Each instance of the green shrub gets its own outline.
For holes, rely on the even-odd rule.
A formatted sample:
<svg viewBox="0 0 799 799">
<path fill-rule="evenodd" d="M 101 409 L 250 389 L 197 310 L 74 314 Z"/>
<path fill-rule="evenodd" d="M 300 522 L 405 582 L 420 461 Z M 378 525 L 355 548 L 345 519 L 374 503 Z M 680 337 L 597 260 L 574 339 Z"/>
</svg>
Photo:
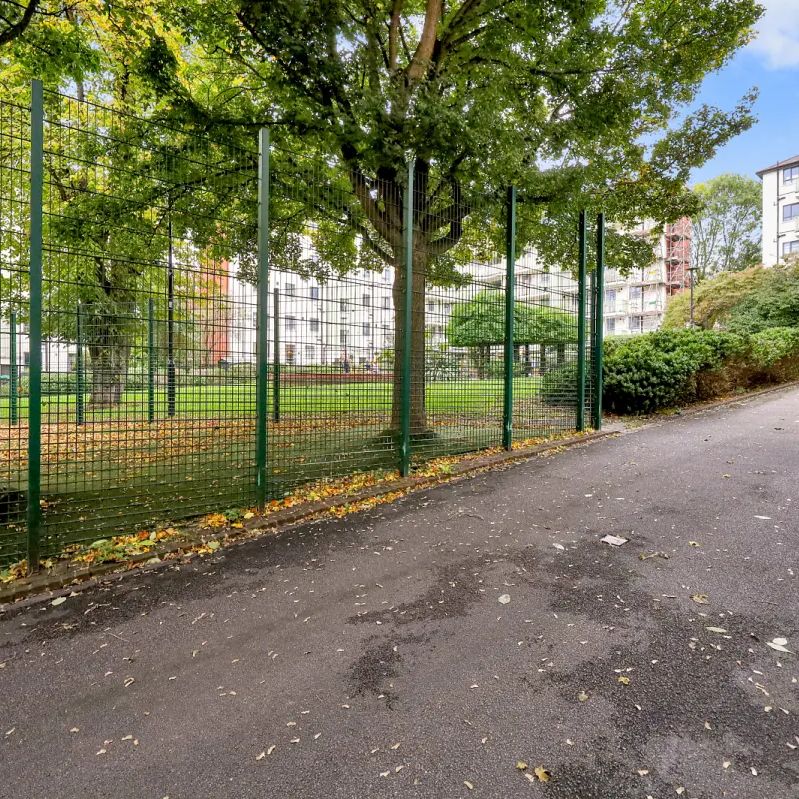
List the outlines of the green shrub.
<svg viewBox="0 0 799 799">
<path fill-rule="evenodd" d="M 745 337 L 723 332 L 696 330 L 663 330 L 656 332 L 614 341 L 606 349 L 604 363 L 604 383 L 603 402 L 606 409 L 619 413 L 645 413 L 707 397 L 726 388 L 730 382 L 727 370 L 746 361 L 749 345 Z"/>
<path fill-rule="evenodd" d="M 790 380 L 799 378 L 799 328 L 789 327 L 778 327 L 761 331 L 751 336 L 751 343 L 752 361 L 762 379 L 776 381 Z"/>
<path fill-rule="evenodd" d="M 77 384 L 76 379 L 76 375 L 74 372 L 54 373 L 43 372 L 41 377 L 42 393 L 43 396 L 54 396 L 54 395 L 75 393 Z M 29 392 L 29 378 L 27 375 L 19 381 L 19 394 L 22 396 L 27 396 Z"/>
<path fill-rule="evenodd" d="M 542 378 L 540 392 L 541 399 L 546 405 L 556 406 L 575 407 L 577 390 L 577 362 L 571 361 L 561 366 L 547 371 Z"/>
</svg>

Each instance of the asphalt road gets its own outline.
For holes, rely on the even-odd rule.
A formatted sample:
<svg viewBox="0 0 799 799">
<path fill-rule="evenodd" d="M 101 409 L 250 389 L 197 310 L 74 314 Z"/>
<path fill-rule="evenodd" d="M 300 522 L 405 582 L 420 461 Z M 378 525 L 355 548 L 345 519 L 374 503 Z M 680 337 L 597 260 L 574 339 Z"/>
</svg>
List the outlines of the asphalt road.
<svg viewBox="0 0 799 799">
<path fill-rule="evenodd" d="M 477 797 L 769 799 L 797 799 L 799 783 L 799 657 L 767 647 L 766 642 L 786 637 L 788 650 L 799 651 L 799 486 L 799 391 L 790 390 L 675 420 L 421 493 L 362 514 L 306 525 L 157 573 L 115 579 L 63 602 L 7 611 L 0 619 L 0 797 L 29 799 L 285 797 Z M 630 539 L 618 548 L 599 541 L 606 533 Z M 545 767 L 552 778 L 543 783 L 531 772 Z"/>
</svg>

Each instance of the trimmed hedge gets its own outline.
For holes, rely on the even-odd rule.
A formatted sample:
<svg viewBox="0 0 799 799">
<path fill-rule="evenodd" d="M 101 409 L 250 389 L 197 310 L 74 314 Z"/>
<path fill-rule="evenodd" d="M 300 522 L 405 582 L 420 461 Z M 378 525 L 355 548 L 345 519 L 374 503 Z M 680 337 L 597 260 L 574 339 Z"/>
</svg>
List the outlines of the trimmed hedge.
<svg viewBox="0 0 799 799">
<path fill-rule="evenodd" d="M 749 336 L 720 331 L 690 330 L 663 330 L 636 336 L 610 337 L 605 341 L 603 406 L 606 410 L 621 414 L 639 414 L 707 399 L 760 384 L 799 379 L 799 328 L 771 328 Z M 543 401 L 550 405 L 573 406 L 576 392 L 576 364 L 571 363 L 546 374 L 542 380 L 541 395 Z"/>
<path fill-rule="evenodd" d="M 664 330 L 610 342 L 605 355 L 603 404 L 607 410 L 624 414 L 638 414 L 706 399 L 761 383 L 781 381 L 799 376 L 799 331 L 792 328 L 772 328 L 750 336 L 720 331 L 690 330 Z"/>
</svg>

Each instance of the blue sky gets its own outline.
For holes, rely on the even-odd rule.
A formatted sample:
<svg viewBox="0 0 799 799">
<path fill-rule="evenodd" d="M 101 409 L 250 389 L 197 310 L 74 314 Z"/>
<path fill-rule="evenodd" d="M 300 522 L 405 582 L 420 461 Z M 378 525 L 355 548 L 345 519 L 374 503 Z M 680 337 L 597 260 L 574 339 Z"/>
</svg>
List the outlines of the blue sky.
<svg viewBox="0 0 799 799">
<path fill-rule="evenodd" d="M 758 120 L 751 129 L 734 139 L 718 151 L 715 157 L 694 173 L 693 180 L 699 182 L 725 172 L 736 172 L 754 177 L 756 171 L 777 161 L 799 154 L 799 0 L 760 0 L 767 12 L 759 24 L 757 39 L 737 55 L 722 71 L 707 77 L 698 100 L 730 110 L 750 87 L 758 86 L 760 94 L 754 110 Z"/>
</svg>

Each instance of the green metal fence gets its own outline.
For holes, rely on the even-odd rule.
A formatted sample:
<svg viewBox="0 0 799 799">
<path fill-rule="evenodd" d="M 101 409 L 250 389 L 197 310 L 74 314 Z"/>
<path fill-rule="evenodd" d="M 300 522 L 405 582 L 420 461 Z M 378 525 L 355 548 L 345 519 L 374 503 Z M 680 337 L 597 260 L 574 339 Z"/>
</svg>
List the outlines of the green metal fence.
<svg viewBox="0 0 799 799">
<path fill-rule="evenodd" d="M 581 254 L 579 271 L 542 269 L 533 251 L 517 247 L 516 216 L 526 211 L 514 188 L 497 196 L 418 166 L 375 177 L 356 172 L 332 158 L 270 142 L 267 130 L 248 148 L 51 92 L 34 83 L 30 105 L 0 101 L 0 457 L 0 560 L 38 562 L 66 546 L 216 510 L 264 504 L 308 482 L 377 468 L 407 473 L 431 458 L 513 443 L 600 423 L 596 366 L 601 358 L 601 281 L 587 280 L 588 243 L 595 235 L 584 214 L 575 223 L 575 251 Z"/>
</svg>

